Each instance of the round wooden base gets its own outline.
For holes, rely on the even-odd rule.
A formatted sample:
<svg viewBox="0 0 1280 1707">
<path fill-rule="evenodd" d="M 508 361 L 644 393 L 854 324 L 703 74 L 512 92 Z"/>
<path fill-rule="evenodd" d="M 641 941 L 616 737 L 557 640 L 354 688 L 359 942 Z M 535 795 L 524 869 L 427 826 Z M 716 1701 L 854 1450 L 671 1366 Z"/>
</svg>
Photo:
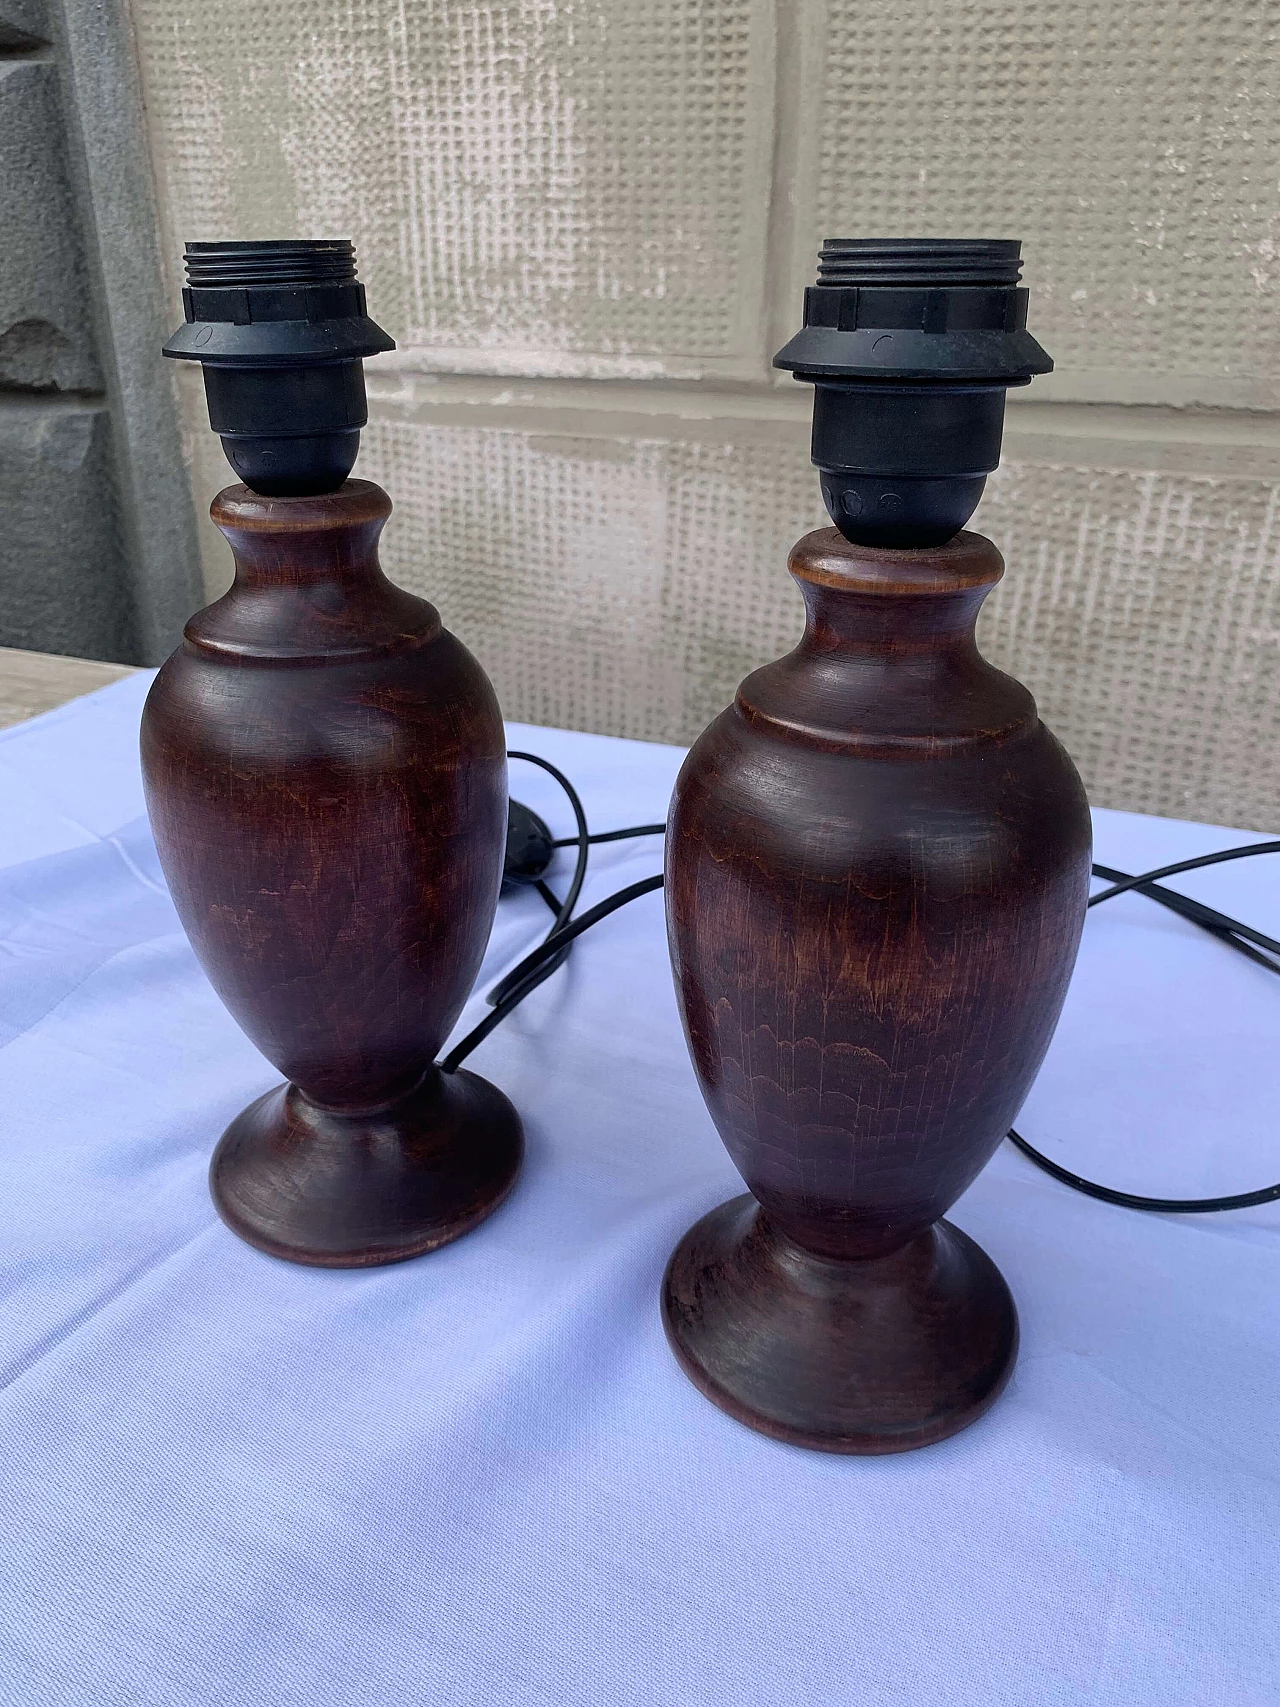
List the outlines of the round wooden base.
<svg viewBox="0 0 1280 1707">
<path fill-rule="evenodd" d="M 209 1185 L 218 1214 L 243 1240 L 274 1256 L 300 1263 L 331 1267 L 375 1266 L 411 1258 L 458 1238 L 484 1219 L 509 1193 L 522 1161 L 523 1137 L 519 1117 L 508 1099 L 489 1082 L 467 1071 L 445 1074 L 436 1071 L 402 1101 L 370 1115 L 341 1114 L 315 1106 L 293 1085 L 282 1085 L 255 1101 L 231 1123 L 213 1153 Z"/>
<path fill-rule="evenodd" d="M 843 1261 L 814 1255 L 778 1233 L 749 1194 L 712 1211 L 688 1232 L 670 1259 L 663 1286 L 663 1316 L 668 1339 L 685 1372 L 707 1397 L 736 1419 L 781 1441 L 830 1452 L 876 1454 L 902 1451 L 942 1440 L 976 1420 L 999 1395 L 1014 1365 L 1018 1338 L 1016 1311 L 1008 1287 L 990 1258 L 963 1233 L 942 1220 L 887 1257 Z"/>
</svg>

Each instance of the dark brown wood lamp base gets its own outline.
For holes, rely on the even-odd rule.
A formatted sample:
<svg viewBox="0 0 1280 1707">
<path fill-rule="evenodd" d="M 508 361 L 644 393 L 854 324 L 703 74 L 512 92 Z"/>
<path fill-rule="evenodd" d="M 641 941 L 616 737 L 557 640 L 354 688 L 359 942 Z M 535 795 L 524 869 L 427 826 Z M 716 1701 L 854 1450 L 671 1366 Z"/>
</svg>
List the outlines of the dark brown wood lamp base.
<svg viewBox="0 0 1280 1707">
<path fill-rule="evenodd" d="M 978 1418 L 1000 1394 L 1014 1366 L 1018 1339 L 1017 1315 L 1009 1289 L 991 1259 L 968 1236 L 941 1220 L 889 1255 L 849 1260 L 814 1255 L 781 1234 L 748 1193 L 718 1207 L 693 1227 L 674 1251 L 663 1284 L 662 1305 L 666 1335 L 685 1373 L 708 1398 L 736 1419 L 783 1442 L 836 1453 L 883 1455 L 944 1440 Z"/>
<path fill-rule="evenodd" d="M 289 1082 L 249 1106 L 225 1132 L 212 1162 L 211 1189 L 222 1219 L 252 1245 L 286 1260 L 326 1266 L 376 1265 L 416 1256 L 459 1236 L 484 1218 L 510 1190 L 521 1160 L 521 1123 L 507 1098 L 474 1073 L 443 1074 L 434 1064 L 478 974 L 498 900 L 507 822 L 505 735 L 494 691 L 475 659 L 442 627 L 434 607 L 388 582 L 377 563 L 377 540 L 392 503 L 377 485 L 350 479 L 338 491 L 304 497 L 263 496 L 242 485 L 220 493 L 210 512 L 232 546 L 238 572 L 230 592 L 187 624 L 184 643 L 158 674 L 143 717 L 142 754 L 149 809 L 160 860 L 185 930 L 215 989 L 254 1043 Z"/>
<path fill-rule="evenodd" d="M 711 1115 L 751 1193 L 711 1213 L 682 1240 L 663 1291 L 667 1332 L 683 1368 L 706 1395 L 740 1421 L 783 1440 L 840 1453 L 885 1453 L 940 1441 L 978 1418 L 999 1394 L 1016 1356 L 1017 1320 L 1008 1289 L 990 1258 L 942 1217 L 976 1177 L 1015 1118 L 1052 1036 L 1070 976 L 1088 897 L 1090 826 L 1084 792 L 1068 757 L 1040 721 L 1029 692 L 981 658 L 973 639 L 978 607 L 1004 567 L 992 543 L 967 532 L 941 546 L 912 550 L 853 545 L 830 528 L 801 539 L 790 560 L 808 607 L 807 632 L 792 654 L 754 673 L 691 750 L 676 787 L 667 838 L 667 907 L 677 991 L 695 1069 Z"/>
<path fill-rule="evenodd" d="M 467 1071 L 447 1074 L 434 1070 L 409 1096 L 387 1107 L 359 1114 L 316 1107 L 295 1086 L 281 1085 L 254 1102 L 233 1121 L 216 1148 L 210 1171 L 210 1188 L 219 1215 L 241 1238 L 269 1254 L 299 1263 L 330 1267 L 374 1266 L 415 1257 L 456 1239 L 482 1221 L 503 1201 L 517 1177 L 523 1150 L 520 1120 L 508 1099 L 489 1082 Z"/>
</svg>

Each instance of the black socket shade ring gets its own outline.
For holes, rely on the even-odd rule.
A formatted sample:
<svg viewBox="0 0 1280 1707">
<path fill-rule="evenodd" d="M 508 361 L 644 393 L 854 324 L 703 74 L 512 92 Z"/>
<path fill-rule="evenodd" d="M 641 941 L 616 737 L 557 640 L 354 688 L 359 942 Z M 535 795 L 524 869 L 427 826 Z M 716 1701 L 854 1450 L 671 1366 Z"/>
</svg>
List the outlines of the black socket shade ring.
<svg viewBox="0 0 1280 1707">
<path fill-rule="evenodd" d="M 820 471 L 824 500 L 836 526 L 852 542 L 903 548 L 939 545 L 963 528 L 980 499 L 986 476 L 1000 461 L 1005 391 L 1053 368 L 1051 360 L 1026 329 L 1028 291 L 1020 285 L 1020 242 L 1006 239 L 827 239 L 818 262 L 818 283 L 805 291 L 804 326 L 776 356 L 774 364 L 815 385 L 812 457 Z"/>
<path fill-rule="evenodd" d="M 185 256 L 184 321 L 164 347 L 164 355 L 202 363 L 211 425 L 234 469 L 251 489 L 270 496 L 310 495 L 338 489 L 353 467 L 367 411 L 362 359 L 395 348 L 394 341 L 368 317 L 363 285 L 357 279 L 354 246 L 347 240 L 187 243 Z"/>
</svg>

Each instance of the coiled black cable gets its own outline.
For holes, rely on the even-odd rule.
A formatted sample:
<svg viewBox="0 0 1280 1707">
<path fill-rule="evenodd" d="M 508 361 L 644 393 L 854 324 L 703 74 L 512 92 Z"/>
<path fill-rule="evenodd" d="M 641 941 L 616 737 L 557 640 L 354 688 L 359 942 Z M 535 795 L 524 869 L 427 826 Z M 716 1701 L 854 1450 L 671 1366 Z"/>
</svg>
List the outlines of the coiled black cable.
<svg viewBox="0 0 1280 1707">
<path fill-rule="evenodd" d="M 1135 876 L 1094 864 L 1093 874 L 1109 881 L 1111 886 L 1092 896 L 1087 905 L 1091 908 L 1118 895 L 1134 890 L 1166 906 L 1270 971 L 1280 973 L 1279 942 L 1190 898 L 1160 887 L 1159 879 L 1241 858 L 1280 852 L 1280 841 L 1266 841 L 1212 853 Z M 1159 1213 L 1211 1213 L 1256 1206 L 1280 1199 L 1280 1182 L 1255 1191 L 1200 1199 L 1171 1199 L 1127 1193 L 1086 1179 L 1054 1162 L 1033 1147 L 1013 1128 L 1006 1135 L 1020 1152 L 1055 1179 L 1091 1197 L 1124 1207 Z"/>
<path fill-rule="evenodd" d="M 441 1061 L 442 1070 L 451 1071 L 539 984 L 562 964 L 574 939 L 627 903 L 662 887 L 664 879 L 660 873 L 625 887 L 575 920 L 570 919 L 582 887 L 590 845 L 665 833 L 665 824 L 647 824 L 590 834 L 580 798 L 559 769 L 534 754 L 512 752 L 507 756 L 538 764 L 562 785 L 574 811 L 579 833 L 553 842 L 555 848 L 574 846 L 579 850 L 573 880 L 562 904 L 542 881 L 536 885 L 557 917 L 544 941 L 514 967 L 487 995 L 494 1010 Z M 1088 899 L 1089 908 L 1132 890 L 1162 905 L 1270 971 L 1280 974 L 1280 942 L 1185 895 L 1162 887 L 1161 879 L 1233 860 L 1280 852 L 1280 840 L 1255 843 L 1204 855 L 1135 875 L 1095 863 L 1091 873 L 1111 885 Z M 1201 1199 L 1173 1199 L 1127 1193 L 1084 1178 L 1050 1160 L 1011 1127 L 1006 1137 L 1024 1156 L 1061 1183 L 1101 1201 L 1139 1210 L 1163 1213 L 1207 1213 L 1246 1208 L 1280 1200 L 1280 1182 L 1254 1191 Z"/>
</svg>

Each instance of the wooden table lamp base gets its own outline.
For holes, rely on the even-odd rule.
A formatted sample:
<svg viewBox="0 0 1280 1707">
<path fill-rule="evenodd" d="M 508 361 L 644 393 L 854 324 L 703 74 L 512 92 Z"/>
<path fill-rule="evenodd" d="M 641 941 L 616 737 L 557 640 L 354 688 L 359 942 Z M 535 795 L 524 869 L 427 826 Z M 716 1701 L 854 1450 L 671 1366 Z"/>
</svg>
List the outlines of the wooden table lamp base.
<svg viewBox="0 0 1280 1707">
<path fill-rule="evenodd" d="M 470 992 L 483 958 L 500 890 L 507 815 L 505 737 L 497 702 L 481 667 L 442 626 L 434 608 L 386 580 L 375 549 L 391 500 L 372 483 L 349 480 L 334 493 L 276 498 L 234 486 L 217 497 L 211 514 L 234 548 L 238 575 L 230 592 L 187 624 L 184 645 L 161 670 L 148 699 L 142 734 L 143 769 L 156 845 L 179 916 L 212 984 L 251 1039 L 288 1081 L 240 1113 L 220 1141 L 211 1168 L 212 1197 L 225 1222 L 246 1241 L 280 1258 L 322 1266 L 370 1266 L 420 1255 L 468 1231 L 504 1199 L 521 1163 L 521 1123 L 506 1097 L 472 1072 L 445 1073 L 434 1063 Z"/>
<path fill-rule="evenodd" d="M 758 1431 L 792 1444 L 837 1453 L 884 1454 L 941 1441 L 976 1420 L 999 1396 L 1014 1366 L 1019 1335 L 1015 1308 L 1008 1287 L 990 1258 L 965 1234 L 941 1220 L 889 1255 L 858 1259 L 829 1258 L 805 1251 L 773 1226 L 750 1193 L 719 1206 L 686 1233 L 669 1262 L 662 1293 L 664 1327 L 677 1359 L 696 1387 L 728 1414 Z"/>
<path fill-rule="evenodd" d="M 885 1453 L 939 1441 L 975 1420 L 998 1397 L 1016 1357 L 1017 1319 L 1008 1288 L 991 1260 L 943 1217 L 996 1150 L 1030 1087 L 1057 1023 L 1083 924 L 1090 869 L 1090 823 L 1083 789 L 1068 757 L 1040 722 L 1030 693 L 982 659 L 973 640 L 978 607 L 1004 567 L 994 545 L 973 533 L 921 550 L 853 545 L 831 528 L 805 536 L 790 557 L 809 611 L 805 636 L 792 654 L 754 673 L 691 750 L 676 786 L 667 837 L 667 910 L 677 990 L 694 1067 L 712 1117 L 751 1193 L 707 1215 L 678 1245 L 662 1295 L 667 1332 L 683 1368 L 706 1395 L 740 1421 L 785 1441 L 840 1453 Z"/>
</svg>

